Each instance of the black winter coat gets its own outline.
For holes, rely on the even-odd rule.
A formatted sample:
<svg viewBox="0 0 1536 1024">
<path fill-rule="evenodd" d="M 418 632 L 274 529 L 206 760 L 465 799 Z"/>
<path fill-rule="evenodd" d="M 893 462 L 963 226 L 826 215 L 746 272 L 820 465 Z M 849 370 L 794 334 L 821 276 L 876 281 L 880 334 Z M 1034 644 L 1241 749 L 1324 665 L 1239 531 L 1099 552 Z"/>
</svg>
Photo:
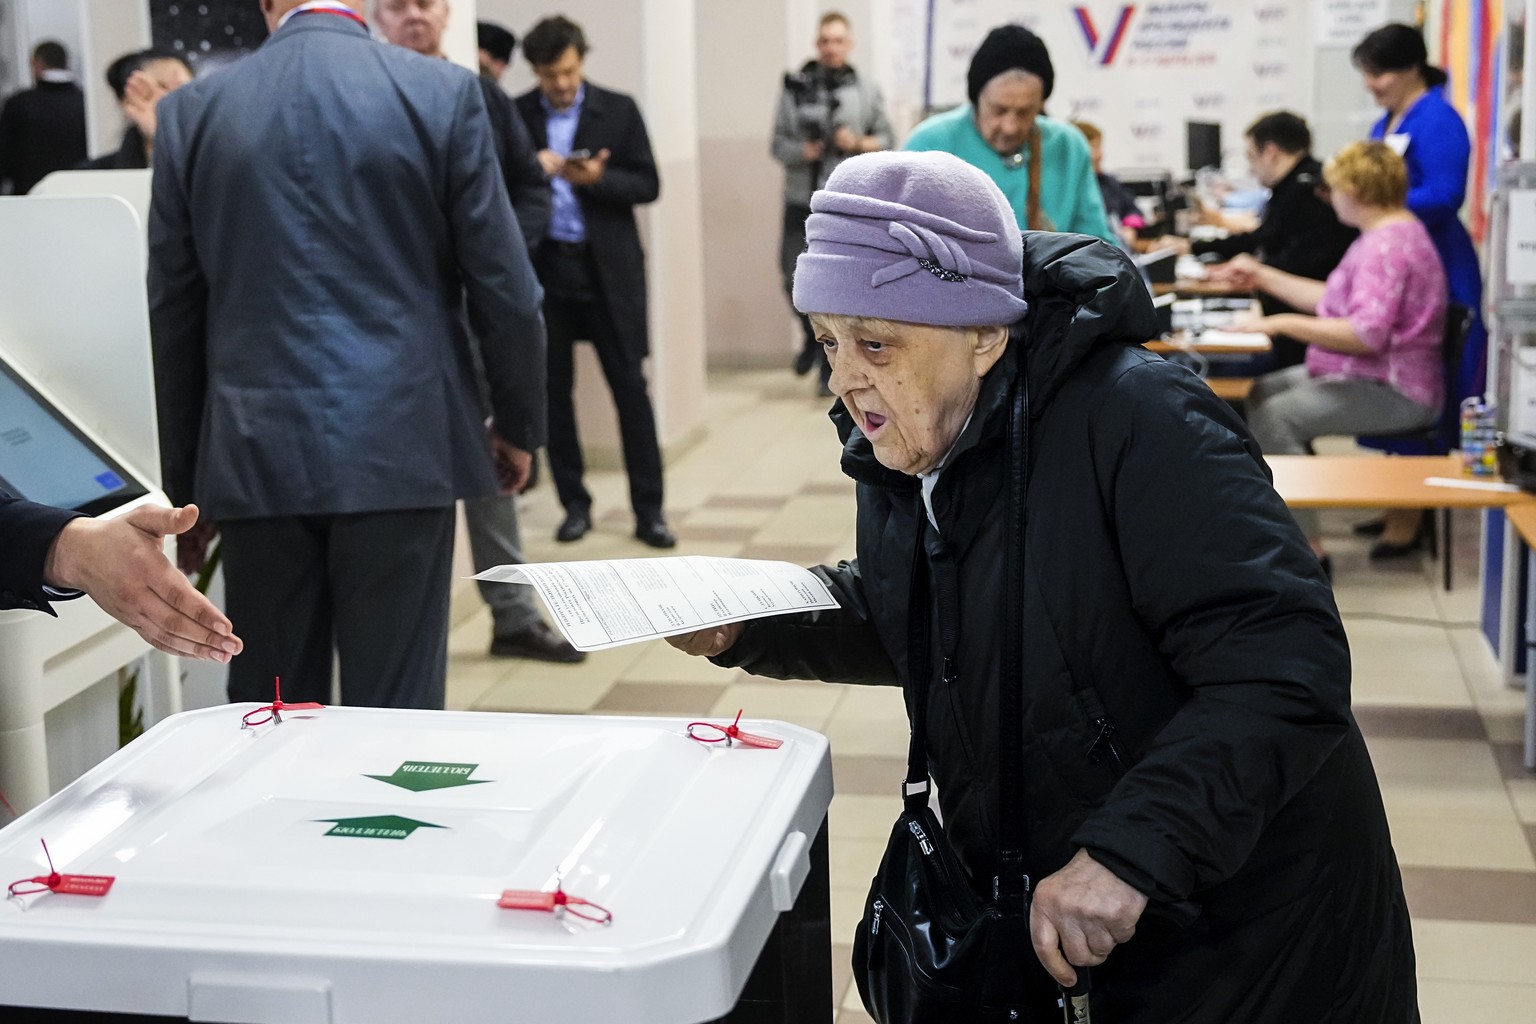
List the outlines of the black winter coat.
<svg viewBox="0 0 1536 1024">
<path fill-rule="evenodd" d="M 1349 705 L 1348 647 L 1330 589 L 1241 421 L 1194 376 L 1139 346 L 1157 330 L 1146 291 L 1118 250 L 1080 235 L 1025 233 L 1025 288 L 1031 309 L 983 385 L 976 410 L 946 464 L 932 496 L 939 532 L 958 574 L 958 682 L 943 686 L 932 656 L 927 742 L 945 824 L 975 881 L 991 878 L 996 846 L 997 709 L 1005 558 L 1004 438 L 1009 394 L 1022 357 L 1030 399 L 1026 549 L 1024 721 L 1028 872 L 1038 880 L 1058 870 L 1082 847 L 1153 900 L 1134 937 L 1094 971 L 1096 1012 L 1116 1024 L 1403 1024 L 1417 1020 L 1412 937 L 1377 782 Z M 832 412 L 844 442 L 843 469 L 858 482 L 857 560 L 822 570 L 843 606 L 835 613 L 757 620 L 717 662 L 774 677 L 901 685 L 906 682 L 909 590 L 922 503 L 915 479 L 883 468 L 840 403 Z M 1040 993 L 1040 1020 L 1058 1019 L 1053 986 L 1026 950 Z M 935 599 L 928 635 L 941 636 Z"/>
</svg>

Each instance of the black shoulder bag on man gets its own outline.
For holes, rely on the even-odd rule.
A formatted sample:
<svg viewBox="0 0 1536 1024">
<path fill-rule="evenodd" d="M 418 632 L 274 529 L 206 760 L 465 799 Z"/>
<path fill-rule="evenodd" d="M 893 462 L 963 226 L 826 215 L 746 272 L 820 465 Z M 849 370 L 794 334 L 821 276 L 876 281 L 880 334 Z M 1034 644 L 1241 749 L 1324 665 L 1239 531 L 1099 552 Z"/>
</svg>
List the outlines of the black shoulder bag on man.
<svg viewBox="0 0 1536 1024">
<path fill-rule="evenodd" d="M 925 728 L 930 674 L 928 629 L 930 560 L 937 587 L 943 663 L 942 685 L 955 686 L 958 600 L 953 560 L 936 536 L 930 545 L 925 513 L 918 509 L 919 531 L 909 612 L 910 740 L 908 773 L 903 786 L 904 810 L 896 823 L 869 893 L 853 952 L 853 971 L 865 1008 L 881 1024 L 954 1024 L 961 1021 L 1027 1021 L 1022 983 L 1026 958 L 1034 955 L 1029 933 L 1030 881 L 1023 864 L 1024 835 L 1022 741 L 1022 607 L 1028 439 L 1028 401 L 1022 360 L 1013 392 L 1006 453 L 1009 475 L 1007 585 L 999 717 L 1001 849 L 990 901 L 979 899 L 930 805 Z M 1065 1001 L 1081 1008 L 1076 1021 L 1087 1021 L 1087 969 L 1079 969 L 1079 993 Z"/>
</svg>

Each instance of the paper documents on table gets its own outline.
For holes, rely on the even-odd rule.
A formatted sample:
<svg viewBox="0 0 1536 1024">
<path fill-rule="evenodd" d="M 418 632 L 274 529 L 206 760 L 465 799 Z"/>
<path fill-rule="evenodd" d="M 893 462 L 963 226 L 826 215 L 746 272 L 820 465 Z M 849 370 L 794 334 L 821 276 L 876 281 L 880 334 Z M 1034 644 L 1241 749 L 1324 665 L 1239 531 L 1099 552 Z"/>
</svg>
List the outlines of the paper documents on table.
<svg viewBox="0 0 1536 1024">
<path fill-rule="evenodd" d="M 1265 352 L 1271 348 L 1272 342 L 1268 335 L 1253 333 L 1214 329 L 1202 331 L 1197 338 L 1192 339 L 1192 344 L 1198 348 L 1207 349 L 1220 348 L 1234 351 Z"/>
<path fill-rule="evenodd" d="M 684 556 L 499 566 L 476 575 L 475 580 L 533 585 L 545 602 L 559 631 L 580 651 L 594 651 L 738 621 L 783 614 L 840 607 L 822 580 L 808 570 L 787 562 L 701 556 Z"/>
</svg>

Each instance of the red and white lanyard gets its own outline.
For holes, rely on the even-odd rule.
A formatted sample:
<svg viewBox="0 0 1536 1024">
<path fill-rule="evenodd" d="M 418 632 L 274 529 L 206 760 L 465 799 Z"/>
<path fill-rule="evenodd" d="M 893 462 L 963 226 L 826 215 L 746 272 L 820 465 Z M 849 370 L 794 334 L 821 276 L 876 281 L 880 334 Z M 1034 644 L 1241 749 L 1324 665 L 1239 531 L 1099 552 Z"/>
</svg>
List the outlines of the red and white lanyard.
<svg viewBox="0 0 1536 1024">
<path fill-rule="evenodd" d="M 365 19 L 349 6 L 336 0 L 313 0 L 313 2 L 303 4 L 295 8 L 280 19 L 278 28 L 282 27 L 289 20 L 296 16 L 321 13 L 336 15 L 348 18 L 367 28 Z"/>
</svg>

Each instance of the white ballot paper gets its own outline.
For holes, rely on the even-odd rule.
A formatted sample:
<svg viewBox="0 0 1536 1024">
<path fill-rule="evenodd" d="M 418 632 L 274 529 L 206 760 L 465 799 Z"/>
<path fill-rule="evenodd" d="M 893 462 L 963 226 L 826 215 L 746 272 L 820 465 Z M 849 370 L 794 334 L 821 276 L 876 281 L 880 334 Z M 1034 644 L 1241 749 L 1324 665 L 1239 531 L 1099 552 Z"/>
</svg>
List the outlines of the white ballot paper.
<svg viewBox="0 0 1536 1024">
<path fill-rule="evenodd" d="M 683 556 L 498 566 L 474 576 L 475 580 L 534 585 L 550 611 L 556 626 L 578 651 L 595 651 L 726 623 L 782 614 L 840 607 L 824 583 L 809 570 L 787 562 L 701 556 Z"/>
</svg>

